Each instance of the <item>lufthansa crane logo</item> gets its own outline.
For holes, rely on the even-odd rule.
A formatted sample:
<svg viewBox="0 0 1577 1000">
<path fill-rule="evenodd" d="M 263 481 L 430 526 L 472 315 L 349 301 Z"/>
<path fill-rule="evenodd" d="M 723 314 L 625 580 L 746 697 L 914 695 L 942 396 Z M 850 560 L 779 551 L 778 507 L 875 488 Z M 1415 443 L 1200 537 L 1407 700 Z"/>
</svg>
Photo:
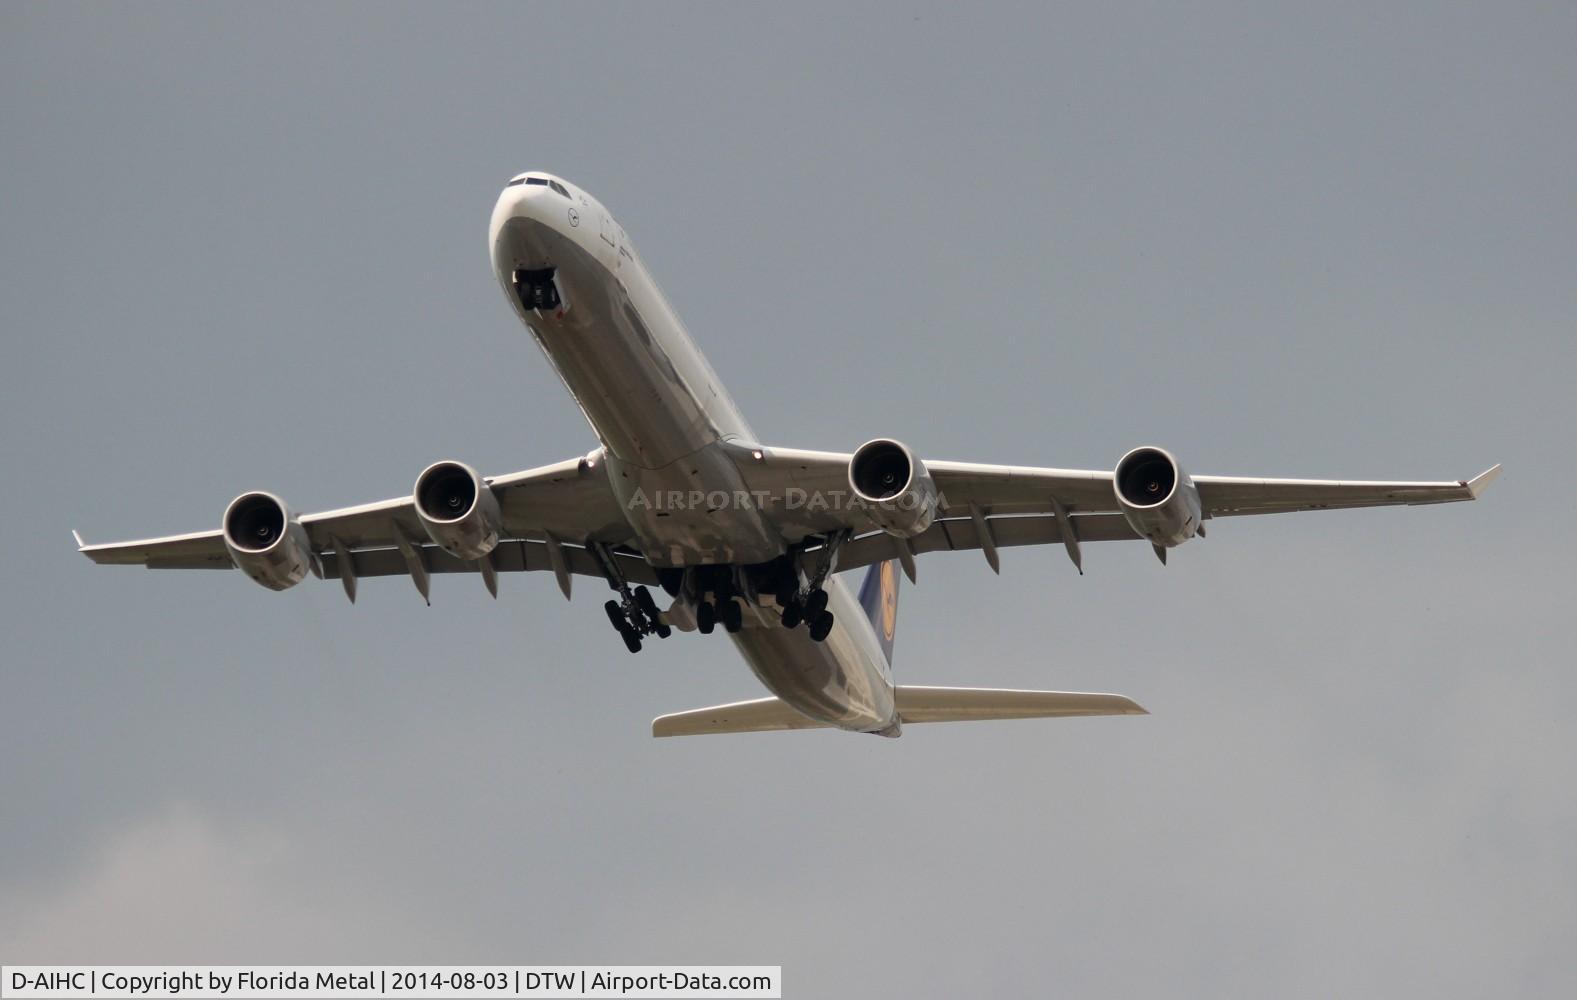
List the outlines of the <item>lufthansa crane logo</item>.
<svg viewBox="0 0 1577 1000">
<path fill-rule="evenodd" d="M 573 227 L 578 227 L 579 221 L 579 215 L 575 208 L 572 207 L 568 209 L 568 218 L 569 224 Z"/>
<path fill-rule="evenodd" d="M 880 575 L 881 618 L 884 637 L 889 644 L 895 636 L 897 605 L 897 581 L 893 561 L 887 561 L 882 564 Z"/>
</svg>

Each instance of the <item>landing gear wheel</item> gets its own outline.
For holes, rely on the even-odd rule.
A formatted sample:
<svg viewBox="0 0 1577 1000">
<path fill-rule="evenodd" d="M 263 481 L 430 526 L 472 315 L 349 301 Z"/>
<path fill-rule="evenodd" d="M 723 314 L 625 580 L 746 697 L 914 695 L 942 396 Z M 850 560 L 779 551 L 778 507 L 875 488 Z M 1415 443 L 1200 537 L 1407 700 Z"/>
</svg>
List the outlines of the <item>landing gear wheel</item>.
<svg viewBox="0 0 1577 1000">
<path fill-rule="evenodd" d="M 684 575 L 683 570 L 670 568 L 658 568 L 656 571 L 660 586 L 669 597 L 677 597 L 680 591 Z"/>
<path fill-rule="evenodd" d="M 710 602 L 701 602 L 696 609 L 696 617 L 698 630 L 703 634 L 711 634 L 717 621 L 716 610 Z"/>
<path fill-rule="evenodd" d="M 835 619 L 831 612 L 822 611 L 813 621 L 810 627 L 810 636 L 813 641 L 821 642 L 826 639 L 833 627 Z"/>
<path fill-rule="evenodd" d="M 806 597 L 804 615 L 808 621 L 815 622 L 826 609 L 828 601 L 828 593 L 823 589 L 818 589 Z"/>
<path fill-rule="evenodd" d="M 738 602 L 730 598 L 719 607 L 719 619 L 728 633 L 736 633 L 740 631 L 743 625 L 743 608 Z"/>
<path fill-rule="evenodd" d="M 655 627 L 658 622 L 658 611 L 653 598 L 648 588 L 644 586 L 640 586 L 633 591 L 635 602 L 647 619 L 651 626 Z"/>
<path fill-rule="evenodd" d="M 666 639 L 672 634 L 672 630 L 670 626 L 664 622 L 658 621 L 655 627 L 655 634 L 661 639 Z"/>
<path fill-rule="evenodd" d="M 790 580 L 784 582 L 775 592 L 774 596 L 778 605 L 783 608 L 792 603 L 798 592 L 798 580 Z"/>
<path fill-rule="evenodd" d="M 610 600 L 605 603 L 604 608 L 610 622 L 616 631 L 623 633 L 629 629 L 621 607 L 618 601 Z"/>
<path fill-rule="evenodd" d="M 803 619 L 803 609 L 797 602 L 791 601 L 782 608 L 781 621 L 783 627 L 790 629 L 796 628 Z"/>
<path fill-rule="evenodd" d="M 638 653 L 642 647 L 641 639 L 635 632 L 627 630 L 622 630 L 621 634 L 627 649 L 632 653 Z"/>
</svg>

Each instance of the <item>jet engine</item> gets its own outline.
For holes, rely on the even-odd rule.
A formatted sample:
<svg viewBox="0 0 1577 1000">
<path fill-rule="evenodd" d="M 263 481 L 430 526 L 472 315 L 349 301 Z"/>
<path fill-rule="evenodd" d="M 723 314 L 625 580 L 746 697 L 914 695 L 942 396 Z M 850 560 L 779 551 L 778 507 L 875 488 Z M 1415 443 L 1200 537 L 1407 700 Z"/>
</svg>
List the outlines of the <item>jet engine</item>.
<svg viewBox="0 0 1577 1000">
<path fill-rule="evenodd" d="M 919 535 L 933 523 L 939 504 L 938 490 L 924 465 L 905 445 L 893 440 L 878 439 L 865 443 L 854 453 L 849 464 L 848 479 L 855 496 L 864 503 L 869 516 L 883 530 L 892 535 L 907 538 Z"/>
<path fill-rule="evenodd" d="M 1128 452 L 1117 464 L 1114 475 L 1114 487 L 1119 508 L 1132 528 L 1155 545 L 1164 548 L 1175 547 L 1190 539 L 1198 532 L 1202 518 L 1202 504 L 1193 482 L 1171 454 L 1159 448 L 1141 447 Z"/>
<path fill-rule="evenodd" d="M 229 504 L 223 516 L 222 529 L 223 540 L 234 564 L 256 582 L 271 589 L 282 591 L 300 582 L 312 566 L 313 552 L 306 531 L 278 497 L 262 492 L 241 494 Z"/>
<path fill-rule="evenodd" d="M 460 559 L 475 560 L 487 555 L 498 545 L 502 521 L 499 504 L 492 491 L 472 468 L 460 462 L 442 461 L 430 466 L 421 473 L 416 482 L 413 495 L 416 512 L 430 538 L 441 548 Z"/>
</svg>

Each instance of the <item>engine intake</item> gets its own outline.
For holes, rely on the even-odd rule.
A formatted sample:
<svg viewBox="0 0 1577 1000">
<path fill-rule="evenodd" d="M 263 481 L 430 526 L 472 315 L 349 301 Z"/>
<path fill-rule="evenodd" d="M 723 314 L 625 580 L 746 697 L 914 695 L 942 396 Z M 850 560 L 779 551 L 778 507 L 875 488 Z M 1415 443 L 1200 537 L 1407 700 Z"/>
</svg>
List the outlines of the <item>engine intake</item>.
<svg viewBox="0 0 1577 1000">
<path fill-rule="evenodd" d="M 234 564 L 255 581 L 268 588 L 283 591 L 301 581 L 312 566 L 312 549 L 304 527 L 294 519 L 285 505 L 278 497 L 262 492 L 251 492 L 237 497 L 227 506 L 222 523 L 223 540 Z"/>
<path fill-rule="evenodd" d="M 1202 507 L 1198 493 L 1192 481 L 1170 453 L 1156 447 L 1142 447 L 1130 451 L 1118 462 L 1114 475 L 1114 487 L 1119 507 L 1131 527 L 1154 544 L 1163 547 L 1175 547 L 1195 536 L 1202 521 Z"/>
<path fill-rule="evenodd" d="M 882 530 L 899 537 L 913 537 L 925 531 L 933 523 L 939 504 L 939 496 L 934 483 L 923 463 L 902 443 L 887 439 L 876 439 L 863 445 L 854 453 L 849 464 L 848 479 L 855 496 L 866 505 L 867 513 Z"/>
<path fill-rule="evenodd" d="M 413 493 L 414 506 L 425 530 L 434 543 L 456 557 L 467 560 L 481 559 L 498 545 L 502 520 L 496 496 L 472 468 L 460 462 L 442 461 L 428 467 L 418 476 Z"/>
</svg>

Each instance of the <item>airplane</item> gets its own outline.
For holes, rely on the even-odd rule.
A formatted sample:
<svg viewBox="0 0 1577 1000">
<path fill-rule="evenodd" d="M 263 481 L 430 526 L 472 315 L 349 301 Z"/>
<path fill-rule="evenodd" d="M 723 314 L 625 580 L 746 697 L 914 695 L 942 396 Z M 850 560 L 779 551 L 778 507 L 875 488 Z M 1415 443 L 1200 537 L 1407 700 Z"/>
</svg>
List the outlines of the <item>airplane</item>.
<svg viewBox="0 0 1577 1000">
<path fill-rule="evenodd" d="M 1370 482 L 1191 476 L 1166 449 L 1147 445 L 1126 452 L 1109 472 L 923 460 L 897 439 L 877 437 L 844 454 L 775 446 L 757 437 L 655 282 L 619 221 L 591 194 L 551 172 L 530 171 L 511 178 L 495 204 L 488 233 L 492 265 L 503 294 L 591 425 L 599 446 L 579 458 L 487 478 L 459 460 L 438 461 L 419 473 L 410 496 L 300 516 L 273 494 L 253 490 L 233 499 L 216 530 L 109 544 L 77 545 L 94 563 L 169 568 L 237 568 L 266 588 L 284 591 L 310 574 L 339 580 L 352 603 L 361 578 L 407 574 L 426 601 L 432 574 L 474 573 L 496 599 L 500 572 L 550 571 L 567 600 L 576 575 L 604 581 L 614 593 L 603 610 L 629 652 L 679 631 L 711 634 L 721 625 L 770 697 L 659 716 L 651 725 L 654 737 L 828 728 L 895 737 L 911 722 L 1147 714 L 1135 701 L 1117 694 L 896 685 L 892 669 L 899 575 L 916 580 L 918 555 L 976 549 L 998 574 L 1002 548 L 1060 544 L 1082 575 L 1082 546 L 1090 541 L 1147 541 L 1164 565 L 1169 550 L 1207 533 L 1207 522 L 1230 516 L 1374 506 L 1432 504 L 1476 499 L 1501 470 L 1499 464 L 1472 479 L 1440 482 Z M 837 574 L 866 569 L 857 592 Z"/>
</svg>

